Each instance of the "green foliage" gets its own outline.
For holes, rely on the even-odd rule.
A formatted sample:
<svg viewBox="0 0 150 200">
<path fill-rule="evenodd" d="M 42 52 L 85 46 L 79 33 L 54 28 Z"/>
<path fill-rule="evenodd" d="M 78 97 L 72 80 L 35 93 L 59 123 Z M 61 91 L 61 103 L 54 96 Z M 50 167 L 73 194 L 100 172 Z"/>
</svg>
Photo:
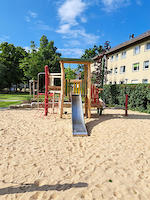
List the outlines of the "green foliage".
<svg viewBox="0 0 150 200">
<path fill-rule="evenodd" d="M 7 73 L 7 68 L 4 64 L 0 63 L 0 89 L 7 87 L 7 79 L 5 77 Z"/>
<path fill-rule="evenodd" d="M 0 102 L 0 107 L 1 107 L 5 108 L 10 106 L 11 105 L 17 105 L 22 103 L 22 101 L 15 101 L 11 102 Z"/>
<path fill-rule="evenodd" d="M 128 99 L 128 105 L 129 109 L 138 110 L 136 111 L 146 112 L 150 113 L 150 84 L 142 84 L 130 85 L 126 85 L 120 84 L 122 85 L 105 85 L 104 88 L 103 94 L 103 98 L 106 104 L 112 105 L 116 104 L 114 105 L 124 106 L 125 104 L 125 94 L 128 94 L 129 98 Z"/>
<path fill-rule="evenodd" d="M 94 45 L 94 47 L 93 48 L 85 49 L 85 50 L 84 54 L 80 57 L 83 59 L 91 59 L 104 51 L 103 47 L 101 45 L 99 46 Z M 77 69 L 80 73 L 81 71 L 81 77 L 83 80 L 84 76 L 84 66 L 82 65 L 78 65 L 78 68 Z"/>
<path fill-rule="evenodd" d="M 103 48 L 100 44 L 100 46 L 93 45 L 95 46 L 93 48 L 85 49 L 85 51 L 83 55 L 82 54 L 81 58 L 88 59 L 92 58 L 103 52 Z"/>
<path fill-rule="evenodd" d="M 40 72 L 44 72 L 44 66 L 47 65 L 49 66 L 50 72 L 60 72 L 60 67 L 58 59 L 61 55 L 60 53 L 57 53 L 57 49 L 54 45 L 54 41 L 48 41 L 47 37 L 43 35 L 40 40 L 40 46 L 37 50 L 37 48 L 34 42 L 35 41 L 31 41 L 31 53 L 21 61 L 20 66 L 20 67 L 24 72 L 24 73 L 28 80 L 29 79 L 37 79 L 37 74 Z"/>
<path fill-rule="evenodd" d="M 71 69 L 71 68 L 69 65 L 66 69 L 65 67 L 65 78 L 68 80 L 75 79 L 76 78 L 76 74 L 75 70 Z"/>
<path fill-rule="evenodd" d="M 20 60 L 27 56 L 27 52 L 21 47 L 16 47 L 12 44 L 8 44 L 7 42 L 4 42 L 0 44 L 0 88 L 2 88 L 6 87 L 10 88 L 12 84 L 16 84 L 16 85 L 22 82 L 23 80 L 23 76 L 24 76 L 23 72 L 19 67 Z"/>
</svg>

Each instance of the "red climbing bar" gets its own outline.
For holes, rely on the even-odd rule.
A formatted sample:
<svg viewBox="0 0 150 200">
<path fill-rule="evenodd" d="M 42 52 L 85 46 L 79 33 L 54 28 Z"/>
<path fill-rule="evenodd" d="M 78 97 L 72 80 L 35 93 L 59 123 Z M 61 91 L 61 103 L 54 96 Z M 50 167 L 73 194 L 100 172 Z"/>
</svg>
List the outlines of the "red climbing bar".
<svg viewBox="0 0 150 200">
<path fill-rule="evenodd" d="M 48 92 L 49 78 L 49 70 L 47 64 L 45 67 L 45 116 L 47 116 L 48 112 Z"/>
</svg>

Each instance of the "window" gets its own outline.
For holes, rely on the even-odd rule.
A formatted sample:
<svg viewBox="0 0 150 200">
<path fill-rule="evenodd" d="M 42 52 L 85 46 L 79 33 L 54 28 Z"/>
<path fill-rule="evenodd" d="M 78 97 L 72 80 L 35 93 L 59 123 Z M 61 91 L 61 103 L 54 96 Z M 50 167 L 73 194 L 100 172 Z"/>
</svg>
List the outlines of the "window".
<svg viewBox="0 0 150 200">
<path fill-rule="evenodd" d="M 133 63 L 132 71 L 134 72 L 135 71 L 139 71 L 139 63 L 135 63 L 134 65 Z"/>
<path fill-rule="evenodd" d="M 120 73 L 125 73 L 125 66 L 121 66 L 120 69 Z"/>
<path fill-rule="evenodd" d="M 142 83 L 148 83 L 148 79 L 144 79 L 143 78 Z"/>
<path fill-rule="evenodd" d="M 150 50 L 150 42 L 146 44 L 145 49 L 146 50 Z"/>
<path fill-rule="evenodd" d="M 140 46 L 136 46 L 134 49 L 134 55 L 141 53 L 140 52 Z"/>
<path fill-rule="evenodd" d="M 121 54 L 121 58 L 126 58 L 126 51 L 123 51 Z"/>
<path fill-rule="evenodd" d="M 143 68 L 144 70 L 149 69 L 149 61 L 144 61 L 143 66 Z"/>
<path fill-rule="evenodd" d="M 116 68 L 118 67 L 114 68 L 114 74 L 117 74 L 118 68 Z"/>
<path fill-rule="evenodd" d="M 115 56 L 111 56 L 111 61 L 113 61 L 114 57 Z"/>
<path fill-rule="evenodd" d="M 110 76 L 112 73 L 112 69 L 110 69 L 109 72 Z"/>
<path fill-rule="evenodd" d="M 114 81 L 114 84 L 116 84 L 116 81 Z"/>
<path fill-rule="evenodd" d="M 136 80 L 131 80 L 132 85 L 133 84 L 137 84 L 138 83 L 138 79 L 134 79 Z"/>
<path fill-rule="evenodd" d="M 120 81 L 120 84 L 124 84 L 124 81 Z"/>
<path fill-rule="evenodd" d="M 110 84 L 112 84 L 111 80 L 109 83 Z"/>
<path fill-rule="evenodd" d="M 115 57 L 116 61 L 118 60 L 118 55 L 117 53 Z"/>
</svg>

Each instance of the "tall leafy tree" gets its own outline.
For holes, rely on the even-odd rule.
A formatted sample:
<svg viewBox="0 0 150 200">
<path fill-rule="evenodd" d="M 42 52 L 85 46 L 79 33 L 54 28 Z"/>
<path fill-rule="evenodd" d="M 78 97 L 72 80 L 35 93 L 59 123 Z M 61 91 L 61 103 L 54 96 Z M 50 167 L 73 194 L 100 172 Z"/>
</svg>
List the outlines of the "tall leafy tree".
<svg viewBox="0 0 150 200">
<path fill-rule="evenodd" d="M 68 80 L 75 79 L 76 77 L 76 73 L 74 68 L 74 70 L 70 68 L 72 67 L 68 66 L 69 67 L 65 68 L 65 78 Z"/>
<path fill-rule="evenodd" d="M 85 49 L 85 51 L 83 55 L 80 57 L 83 59 L 91 59 L 98 55 L 104 51 L 103 46 L 99 45 L 100 46 L 94 45 L 94 47 L 93 48 Z M 82 73 L 81 74 L 82 80 L 84 77 L 84 66 L 82 65 L 78 65 L 78 66 L 77 70 Z"/>
<path fill-rule="evenodd" d="M 7 42 L 4 42 L 0 44 L 0 61 L 1 65 L 0 70 L 0 77 L 2 77 L 2 79 L 1 79 L 6 87 L 11 88 L 11 85 L 14 84 L 16 85 L 22 82 L 23 78 L 24 75 L 22 70 L 19 67 L 20 60 L 24 58 L 27 54 L 27 52 L 21 47 L 16 47 L 12 44 L 8 44 Z M 3 78 L 5 80 L 2 80 Z"/>
<path fill-rule="evenodd" d="M 23 59 L 20 65 L 20 68 L 24 70 L 25 76 L 29 79 L 37 79 L 37 74 L 44 71 L 44 66 L 47 65 L 49 66 L 50 72 L 60 72 L 60 67 L 58 59 L 61 55 L 61 54 L 57 52 L 57 48 L 54 45 L 54 41 L 48 41 L 47 37 L 44 35 L 43 35 L 40 40 L 40 45 L 38 49 L 33 41 L 31 41 L 31 52 L 27 57 Z"/>
</svg>

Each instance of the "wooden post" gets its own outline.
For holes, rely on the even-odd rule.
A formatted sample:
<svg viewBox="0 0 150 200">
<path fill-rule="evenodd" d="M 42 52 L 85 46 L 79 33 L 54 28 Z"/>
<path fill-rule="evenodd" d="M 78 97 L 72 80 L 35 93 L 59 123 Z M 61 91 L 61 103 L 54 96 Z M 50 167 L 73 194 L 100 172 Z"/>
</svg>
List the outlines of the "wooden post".
<svg viewBox="0 0 150 200">
<path fill-rule="evenodd" d="M 78 84 L 78 94 L 80 94 L 80 81 Z"/>
<path fill-rule="evenodd" d="M 87 93 L 88 105 L 88 118 L 91 118 L 91 67 L 89 63 L 88 65 L 88 76 L 87 89 L 88 95 Z"/>
<path fill-rule="evenodd" d="M 61 98 L 60 113 L 60 118 L 62 118 L 63 112 L 64 97 L 65 82 L 65 78 L 64 63 L 62 62 L 60 62 L 61 68 Z"/>
<path fill-rule="evenodd" d="M 85 116 L 88 117 L 88 116 L 87 113 L 88 115 L 87 108 L 87 73 L 88 75 L 87 71 L 88 73 L 87 65 L 84 65 L 84 87 L 85 101 Z"/>
</svg>

